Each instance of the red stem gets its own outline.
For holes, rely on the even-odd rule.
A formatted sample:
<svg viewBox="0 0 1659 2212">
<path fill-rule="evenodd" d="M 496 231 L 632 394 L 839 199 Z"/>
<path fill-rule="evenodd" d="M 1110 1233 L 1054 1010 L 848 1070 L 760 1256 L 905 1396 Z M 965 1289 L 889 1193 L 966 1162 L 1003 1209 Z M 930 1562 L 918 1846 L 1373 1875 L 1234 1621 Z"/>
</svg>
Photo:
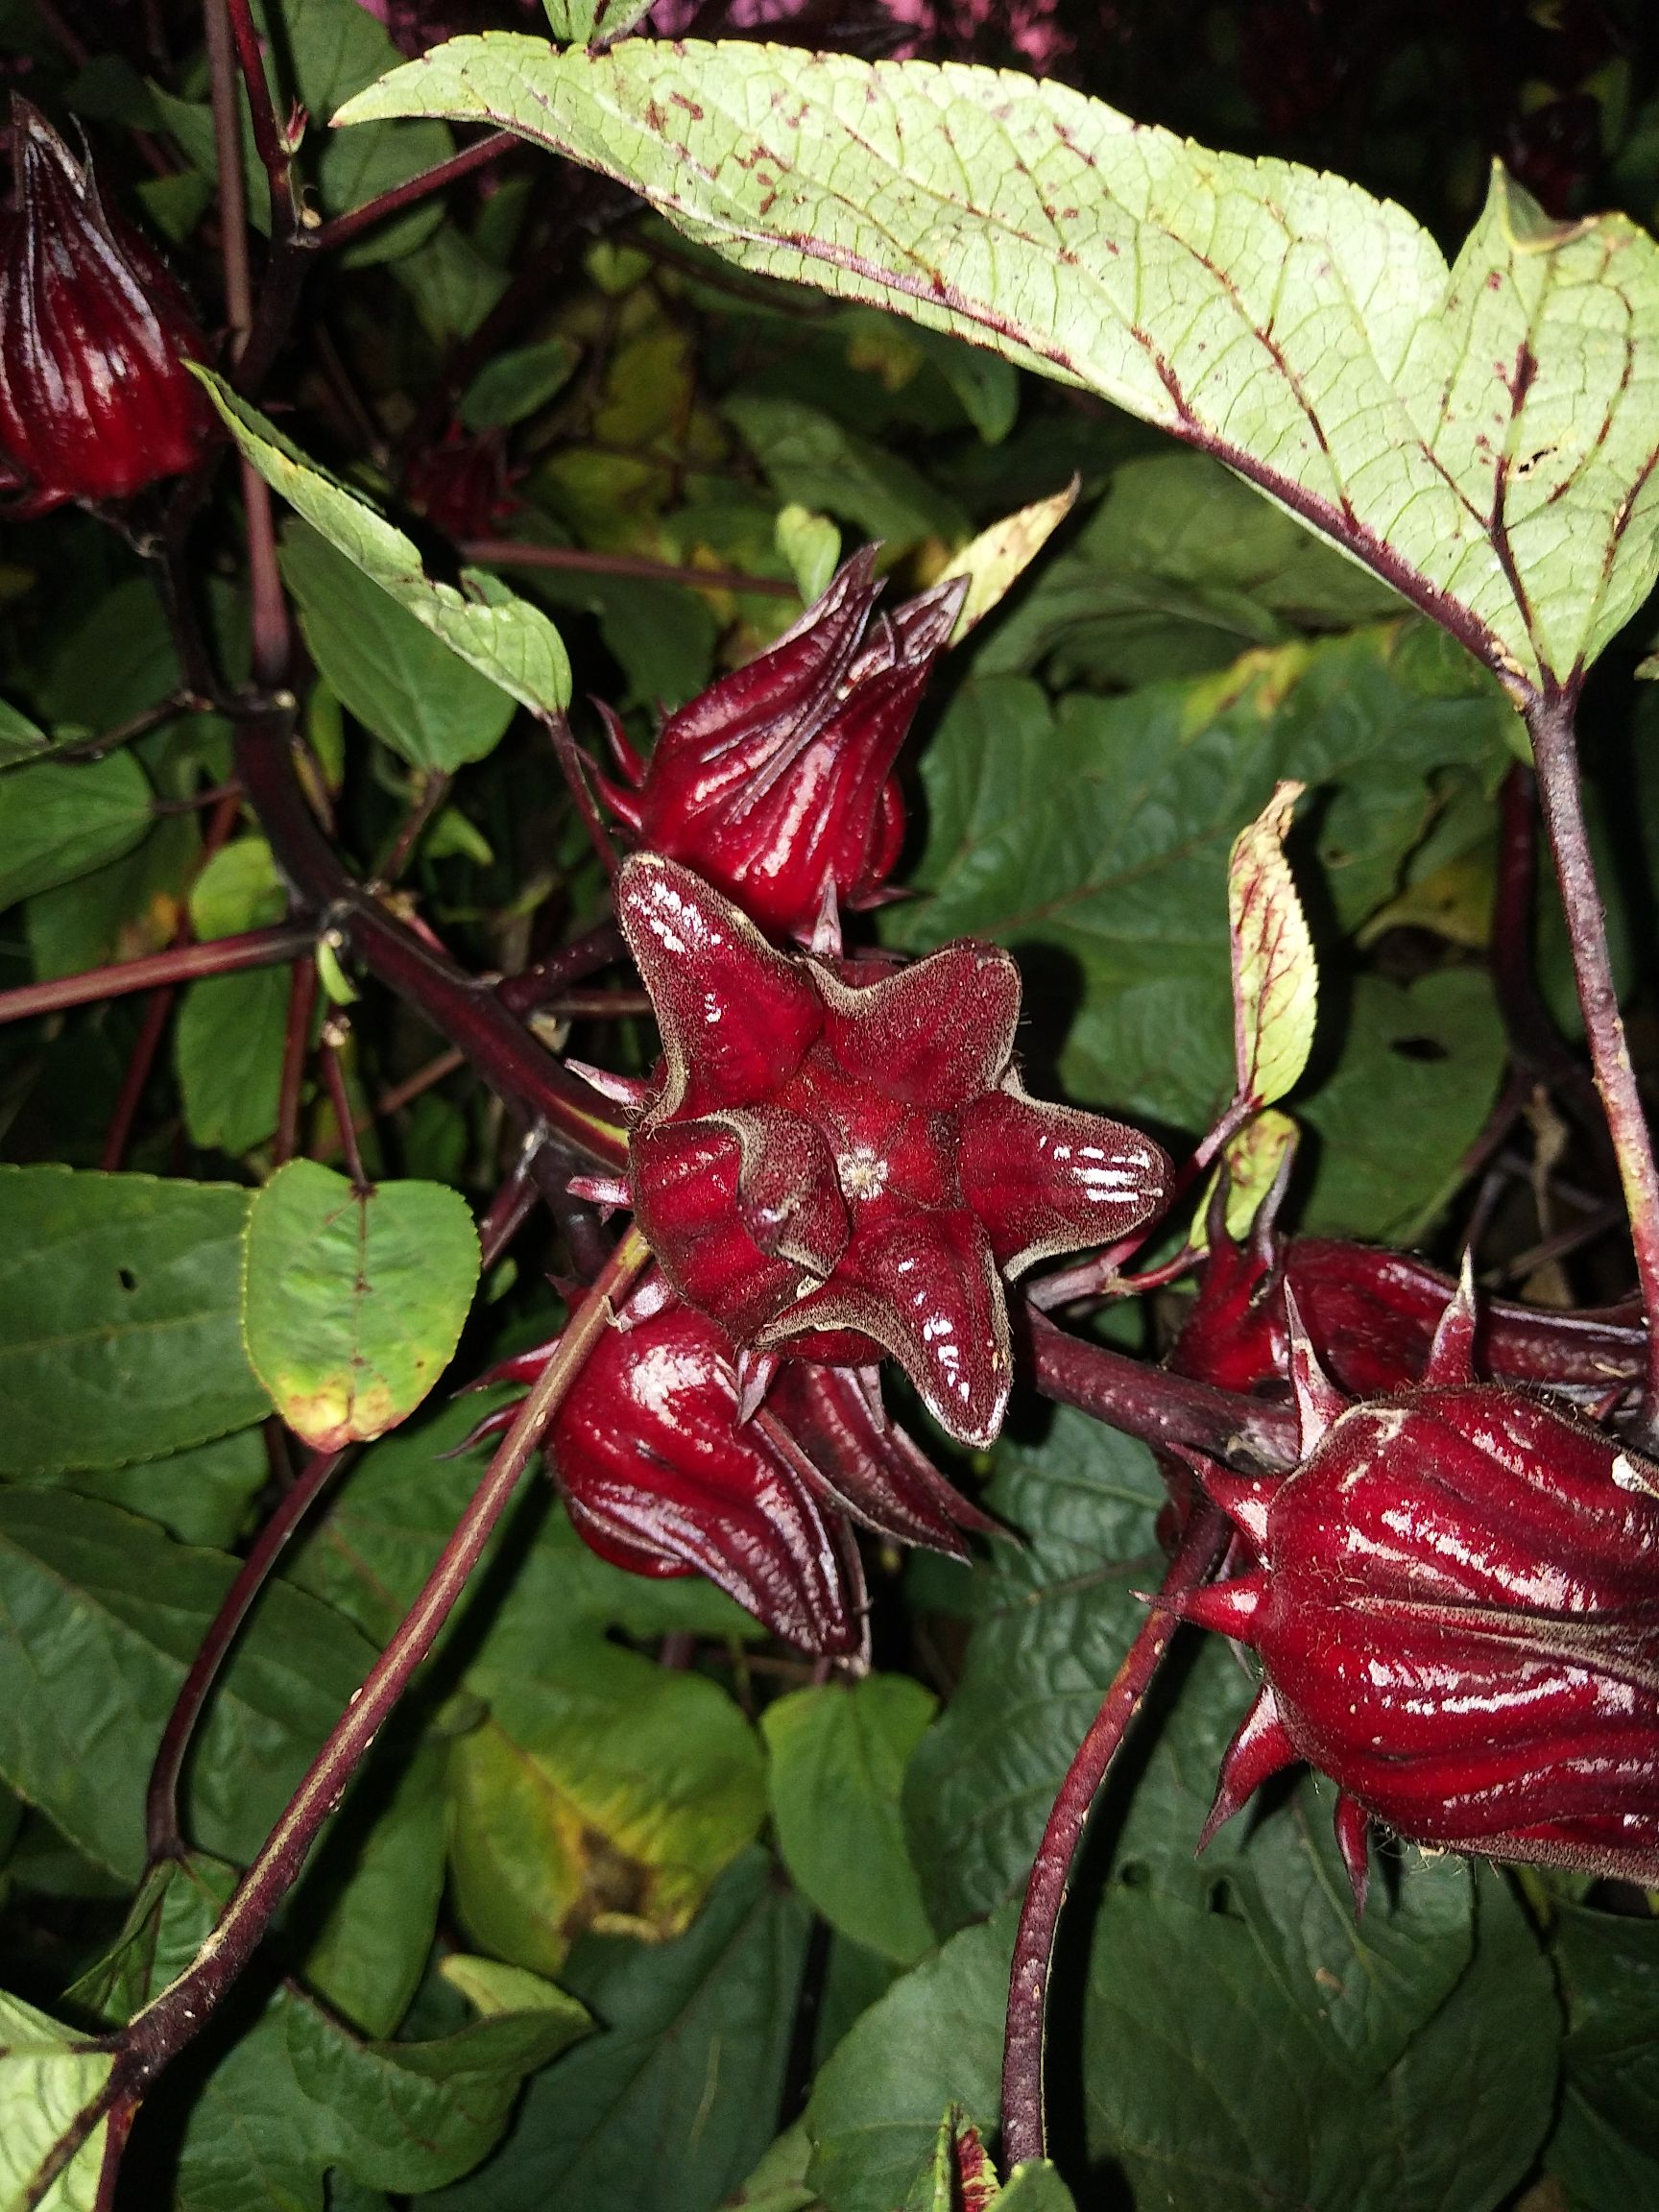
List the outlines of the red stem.
<svg viewBox="0 0 1659 2212">
<path fill-rule="evenodd" d="M 538 715 L 551 741 L 558 763 L 595 853 L 608 878 L 615 876 L 619 858 L 600 813 L 589 781 L 587 764 L 575 742 L 565 714 L 562 711 L 544 711 Z"/>
<path fill-rule="evenodd" d="M 484 138 L 434 167 L 379 195 L 356 208 L 323 222 L 316 233 L 315 242 L 320 251 L 338 248 L 393 214 L 496 160 L 520 143 L 515 133 L 500 131 Z"/>
<path fill-rule="evenodd" d="M 1586 831 L 1575 723 L 1575 692 L 1535 695 L 1527 710 L 1544 821 L 1550 838 L 1572 947 L 1575 981 L 1597 1085 L 1619 1166 L 1648 1334 L 1643 1404 L 1644 1439 L 1651 1449 L 1659 1440 L 1659 1174 L 1613 981 L 1602 906 Z"/>
<path fill-rule="evenodd" d="M 311 1031 L 319 987 L 318 971 L 314 960 L 297 961 L 292 973 L 285 1027 L 283 1059 L 280 1081 L 277 1126 L 274 1145 L 274 1166 L 280 1166 L 297 1154 L 305 1066 L 310 1050 Z"/>
<path fill-rule="evenodd" d="M 132 1130 L 177 996 L 176 986 L 169 986 L 154 993 L 145 1007 L 140 1032 L 128 1063 L 100 1158 L 100 1169 L 109 1174 L 120 1170 Z"/>
<path fill-rule="evenodd" d="M 1271 1469 L 1295 1464 L 1298 1428 L 1292 1407 L 1228 1392 L 1178 1375 L 1096 1343 L 1065 1334 L 1043 1315 L 1032 1310 L 1027 1323 L 1038 1385 L 1045 1394 L 1158 1448 L 1190 1447 L 1228 1461 L 1243 1457 Z"/>
<path fill-rule="evenodd" d="M 153 1764 L 146 1797 L 146 1838 L 150 1864 L 183 1856 L 186 1846 L 180 1819 L 179 1788 L 188 1748 L 212 1687 L 246 1618 L 295 1530 L 346 1458 L 345 1451 L 316 1454 L 280 1499 L 260 1530 L 227 1593 L 195 1655 L 173 1706 Z"/>
<path fill-rule="evenodd" d="M 212 1935 L 189 1967 L 110 2040 L 117 2056 L 108 2096 L 140 2093 L 201 2031 L 252 1954 L 276 1911 L 301 1872 L 315 1840 L 445 1624 L 513 1496 L 551 1416 L 649 1255 L 637 1236 L 628 1236 L 572 1317 L 558 1349 L 525 1400 L 413 1605 L 347 1708 L 231 1898 Z"/>
<path fill-rule="evenodd" d="M 302 924 L 286 924 L 191 945 L 175 947 L 159 953 L 0 993 L 0 1023 L 59 1012 L 176 983 L 285 963 L 311 950 L 316 930 Z"/>
<path fill-rule="evenodd" d="M 355 1192 L 361 1197 L 373 1190 L 373 1183 L 365 1172 L 357 1139 L 357 1122 L 352 1113 L 346 1082 L 341 1048 L 347 1030 L 337 1017 L 325 1025 L 321 1043 L 321 1061 L 337 1131 L 336 1141 Z"/>
<path fill-rule="evenodd" d="M 1057 1933 L 1079 1840 L 1099 1790 L 1179 1625 L 1168 1612 L 1151 1611 L 1134 1638 L 1054 1801 L 1034 1863 L 1015 1942 L 1005 2036 L 1002 2085 L 1003 2155 L 1009 2168 L 1045 2156 L 1044 2062 L 1047 1996 Z M 1205 1503 L 1196 1509 L 1160 1587 L 1163 1597 L 1179 1596 L 1204 1583 L 1218 1562 L 1226 1543 L 1226 1524 L 1220 1512 Z"/>
<path fill-rule="evenodd" d="M 291 185 L 291 160 L 273 106 L 257 32 L 249 0 L 224 0 L 248 101 L 254 145 L 268 178 L 272 204 L 272 237 L 279 237 L 294 227 L 295 213 Z"/>
<path fill-rule="evenodd" d="M 628 948 L 617 926 L 610 921 L 596 926 L 574 942 L 515 976 L 505 978 L 495 987 L 498 999 L 508 1010 L 518 1017 L 529 1014 L 565 991 L 565 987 L 626 956 Z"/>
</svg>

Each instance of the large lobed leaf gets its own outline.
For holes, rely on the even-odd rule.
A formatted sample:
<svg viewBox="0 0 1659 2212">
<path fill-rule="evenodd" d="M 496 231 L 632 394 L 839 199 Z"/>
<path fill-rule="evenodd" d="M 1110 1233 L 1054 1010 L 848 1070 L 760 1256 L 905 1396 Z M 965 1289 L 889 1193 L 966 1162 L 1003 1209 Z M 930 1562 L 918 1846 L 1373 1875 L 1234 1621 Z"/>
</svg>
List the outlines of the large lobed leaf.
<svg viewBox="0 0 1659 2212">
<path fill-rule="evenodd" d="M 1197 147 L 1052 83 L 959 65 L 884 64 L 742 43 L 629 41 L 609 54 L 558 53 L 538 39 L 500 35 L 453 40 L 347 103 L 339 123 L 421 113 L 499 125 L 630 183 L 691 236 L 745 267 L 884 305 L 1095 392 L 1221 459 L 1382 575 L 1499 670 L 1519 693 L 1573 680 L 1645 599 L 1658 570 L 1655 397 L 1659 388 L 1659 248 L 1621 216 L 1554 226 L 1503 171 L 1454 266 L 1407 212 L 1330 175 Z"/>
</svg>

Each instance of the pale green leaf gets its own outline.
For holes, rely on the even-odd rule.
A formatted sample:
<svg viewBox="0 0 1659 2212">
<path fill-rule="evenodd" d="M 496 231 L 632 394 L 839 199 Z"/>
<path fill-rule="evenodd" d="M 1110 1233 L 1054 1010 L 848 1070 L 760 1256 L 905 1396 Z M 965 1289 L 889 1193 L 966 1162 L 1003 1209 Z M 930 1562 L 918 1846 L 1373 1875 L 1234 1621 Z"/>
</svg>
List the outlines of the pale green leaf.
<svg viewBox="0 0 1659 2212">
<path fill-rule="evenodd" d="M 248 1220 L 243 1294 L 244 1335 L 250 1358 L 289 1425 L 318 1451 L 376 1437 L 407 1417 L 432 1388 L 453 1353 L 475 1287 L 479 1264 L 477 1237 L 465 1200 L 446 1187 L 402 1180 L 358 1191 L 348 1179 L 311 1161 L 298 1159 L 279 1169 L 254 1199 Z"/>
<path fill-rule="evenodd" d="M 841 533 L 828 516 L 815 512 L 794 500 L 785 504 L 778 514 L 775 528 L 776 546 L 789 565 L 805 604 L 810 604 L 823 594 L 833 575 L 840 557 Z"/>
<path fill-rule="evenodd" d="M 93 2212 L 103 2156 L 106 2127 L 98 2123 L 57 2178 L 42 2191 L 38 2176 L 106 2083 L 113 2062 L 112 2054 L 90 2047 L 89 2041 L 16 1998 L 0 1992 L 0 2212 Z"/>
<path fill-rule="evenodd" d="M 1284 847 L 1303 783 L 1281 781 L 1261 814 L 1233 843 L 1228 875 L 1228 905 L 1232 953 L 1237 1098 L 1256 1109 L 1273 1102 L 1294 1088 L 1308 1063 L 1317 1016 L 1318 979 L 1311 939 Z"/>
<path fill-rule="evenodd" d="M 190 1139 L 197 1146 L 237 1158 L 273 1134 L 277 1122 L 290 982 L 287 968 L 275 967 L 198 979 L 183 992 L 174 1034 L 174 1056 Z"/>
<path fill-rule="evenodd" d="M 647 13 L 654 0 L 543 0 L 552 36 L 569 43 L 619 38 Z"/>
<path fill-rule="evenodd" d="M 311 463 L 270 422 L 208 370 L 197 370 L 232 436 L 251 465 L 314 529 L 463 660 L 521 704 L 540 713 L 561 710 L 569 703 L 571 671 L 559 635 L 546 617 L 484 571 L 462 570 L 462 589 L 427 577 L 414 541 L 370 504 Z"/>
<path fill-rule="evenodd" d="M 1226 1146 L 1223 1163 L 1213 1174 L 1193 1215 L 1186 1242 L 1198 1253 L 1208 1248 L 1208 1213 L 1215 1183 L 1224 1168 L 1228 1178 L 1225 1223 L 1228 1236 L 1238 1242 L 1245 1239 L 1260 1209 L 1299 1142 L 1299 1127 L 1293 1118 L 1276 1108 L 1268 1108 L 1253 1118 Z"/>
<path fill-rule="evenodd" d="M 253 834 L 237 839 L 207 858 L 189 892 L 189 911 L 193 930 L 200 940 L 238 933 L 280 921 L 287 909 L 288 894 L 265 838 Z"/>
<path fill-rule="evenodd" d="M 35 723 L 7 702 L 0 700 L 0 767 L 28 760 L 32 756 L 46 749 L 51 741 Z"/>
<path fill-rule="evenodd" d="M 838 517 L 895 555 L 931 537 L 954 543 L 968 534 L 965 513 L 906 460 L 847 429 L 827 413 L 803 401 L 781 397 L 736 395 L 723 408 L 760 465 L 780 499 Z"/>
<path fill-rule="evenodd" d="M 628 41 L 608 54 L 557 53 L 539 40 L 461 38 L 393 73 L 341 111 L 346 122 L 414 113 L 495 123 L 628 182 L 692 237 L 752 270 L 895 308 L 1107 398 L 1220 458 L 1393 583 L 1524 691 L 1573 679 L 1646 598 L 1659 565 L 1654 427 L 1659 378 L 1659 247 L 1620 215 L 1553 226 L 1502 171 L 1455 265 L 1406 210 L 1312 169 L 1201 149 L 1049 81 L 954 65 L 881 63 L 755 44 Z"/>
</svg>

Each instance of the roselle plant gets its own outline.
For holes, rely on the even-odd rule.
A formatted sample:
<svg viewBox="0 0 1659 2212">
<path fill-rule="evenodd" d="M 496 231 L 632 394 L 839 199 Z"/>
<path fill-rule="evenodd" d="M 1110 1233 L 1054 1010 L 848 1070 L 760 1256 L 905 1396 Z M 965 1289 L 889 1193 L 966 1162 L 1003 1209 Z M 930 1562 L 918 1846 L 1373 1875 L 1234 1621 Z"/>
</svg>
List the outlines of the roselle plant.
<svg viewBox="0 0 1659 2212">
<path fill-rule="evenodd" d="M 3 24 L 14 186 L 0 240 L 0 2207 L 824 2208 L 1603 2207 L 1659 2200 L 1653 1895 L 1659 1890 L 1659 1184 L 1652 1144 L 1650 592 L 1659 569 L 1659 56 L 1637 10 L 1151 12 L 679 9 L 548 0 L 549 36 L 523 12 L 214 0 L 93 30 L 84 11 Z"/>
</svg>

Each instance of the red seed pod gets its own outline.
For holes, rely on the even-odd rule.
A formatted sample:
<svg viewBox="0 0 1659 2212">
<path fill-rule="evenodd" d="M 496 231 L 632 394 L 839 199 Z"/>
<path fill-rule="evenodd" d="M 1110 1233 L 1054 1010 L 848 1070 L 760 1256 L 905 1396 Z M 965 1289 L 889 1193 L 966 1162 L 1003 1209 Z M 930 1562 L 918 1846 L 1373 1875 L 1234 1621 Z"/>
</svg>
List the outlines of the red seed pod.
<svg viewBox="0 0 1659 2212">
<path fill-rule="evenodd" d="M 935 659 L 947 642 L 966 586 L 959 578 L 879 616 L 873 613 L 880 587 L 874 579 L 874 550 L 866 548 L 845 565 L 823 596 L 767 653 L 715 684 L 666 720 L 648 764 L 640 763 L 613 718 L 609 725 L 622 771 L 637 788 L 604 782 L 606 800 L 646 849 L 680 860 L 698 872 L 774 937 L 810 938 L 833 902 L 872 904 L 897 861 L 903 832 L 903 805 L 891 772 Z"/>
<path fill-rule="evenodd" d="M 1339 1784 L 1337 1831 L 1359 1905 L 1365 1892 L 1367 1821 L 1374 1817 L 1418 1843 L 1659 1882 L 1659 1469 L 1567 1410 L 1519 1390 L 1472 1381 L 1475 1307 L 1466 1286 L 1445 1310 L 1423 1383 L 1383 1400 L 1349 1406 L 1319 1368 L 1291 1298 L 1291 1371 L 1301 1417 L 1301 1465 L 1288 1477 L 1253 1484 L 1205 1465 L 1197 1471 L 1257 1557 L 1250 1571 L 1181 1600 L 1175 1610 L 1253 1647 L 1262 1661 L 1263 1688 L 1229 1750 L 1204 1840 L 1279 1767 L 1306 1759 Z"/>
<path fill-rule="evenodd" d="M 986 1445 L 999 1431 L 1011 1380 L 1003 1278 L 1046 1256 L 1116 1239 L 1152 1215 L 1167 1189 L 1168 1160 L 1149 1138 L 1105 1118 L 1029 1099 L 1012 1066 L 1021 984 L 1012 959 L 995 947 L 964 941 L 887 974 L 776 951 L 743 914 L 674 860 L 643 853 L 626 861 L 614 883 L 615 910 L 656 1010 L 665 1054 L 631 1140 L 629 1187 L 638 1224 L 672 1286 L 748 1350 L 858 1367 L 894 1356 L 941 1424 L 963 1443 Z"/>
<path fill-rule="evenodd" d="M 0 265 L 0 445 L 23 498 L 16 512 L 35 516 L 68 500 L 117 500 L 194 465 L 213 426 L 211 404 L 180 357 L 204 358 L 204 344 L 181 293 L 158 258 L 128 224 L 103 207 L 94 180 L 33 106 L 14 94 L 12 114 L 17 206 L 6 221 Z"/>
</svg>

